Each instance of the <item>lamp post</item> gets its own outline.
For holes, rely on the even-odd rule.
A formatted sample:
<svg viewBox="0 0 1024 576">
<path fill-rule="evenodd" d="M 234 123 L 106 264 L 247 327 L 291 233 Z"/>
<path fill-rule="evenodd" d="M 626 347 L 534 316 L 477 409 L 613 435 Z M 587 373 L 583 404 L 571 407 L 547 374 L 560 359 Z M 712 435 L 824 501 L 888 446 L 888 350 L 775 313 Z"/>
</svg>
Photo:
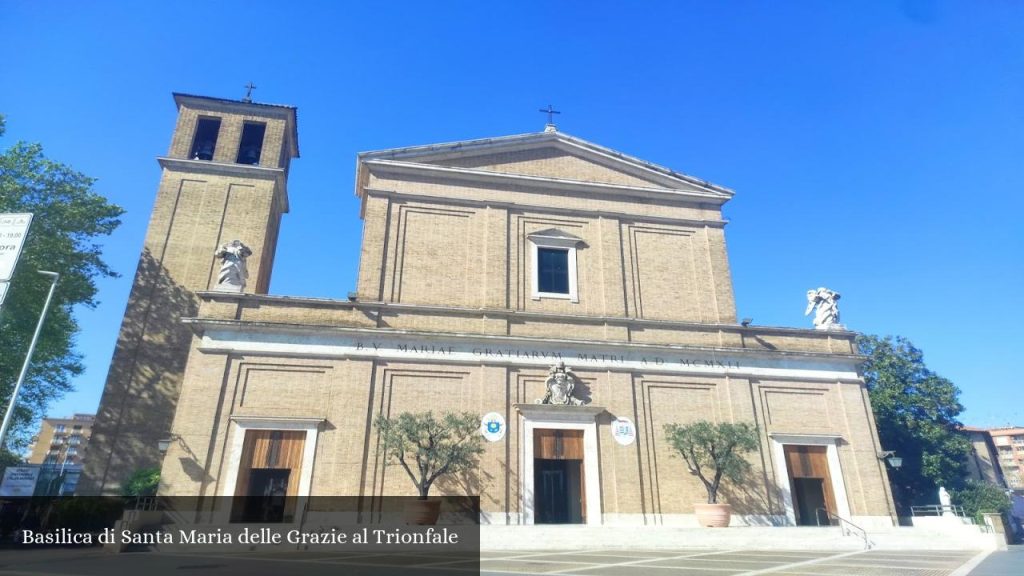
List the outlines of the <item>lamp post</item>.
<svg viewBox="0 0 1024 576">
<path fill-rule="evenodd" d="M 895 451 L 883 451 L 878 454 L 878 460 L 884 460 L 895 470 L 901 469 L 902 465 L 903 458 L 895 455 Z"/>
<path fill-rule="evenodd" d="M 5 445 L 6 435 L 13 416 L 18 394 L 27 374 L 36 345 L 39 337 L 60 276 L 59 273 L 39 270 L 38 273 L 52 278 L 52 283 L 33 336 L 20 373 L 10 398 L 0 430 L 0 450 Z"/>
</svg>

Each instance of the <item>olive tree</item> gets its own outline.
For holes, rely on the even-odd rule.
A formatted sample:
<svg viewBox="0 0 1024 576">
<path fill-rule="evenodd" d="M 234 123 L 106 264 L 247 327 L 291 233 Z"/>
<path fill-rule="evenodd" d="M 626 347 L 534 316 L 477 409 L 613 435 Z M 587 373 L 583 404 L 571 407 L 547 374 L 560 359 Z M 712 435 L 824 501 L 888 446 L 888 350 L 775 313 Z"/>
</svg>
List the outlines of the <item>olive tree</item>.
<svg viewBox="0 0 1024 576">
<path fill-rule="evenodd" d="M 439 478 L 447 474 L 456 474 L 476 467 L 479 455 L 484 451 L 479 433 L 480 422 L 479 417 L 469 412 L 447 413 L 438 418 L 430 411 L 421 413 L 403 413 L 391 418 L 379 416 L 374 424 L 379 430 L 383 450 L 389 462 L 397 461 L 402 467 L 417 488 L 420 500 L 427 499 L 431 486 Z"/>
<path fill-rule="evenodd" d="M 744 454 L 755 451 L 758 447 L 757 427 L 747 423 L 713 423 L 706 421 L 700 421 L 688 425 L 668 424 L 663 427 L 669 444 L 685 461 L 688 471 L 699 478 L 707 491 L 707 504 L 718 504 L 718 492 L 723 480 L 739 483 L 749 472 L 751 467 Z"/>
</svg>

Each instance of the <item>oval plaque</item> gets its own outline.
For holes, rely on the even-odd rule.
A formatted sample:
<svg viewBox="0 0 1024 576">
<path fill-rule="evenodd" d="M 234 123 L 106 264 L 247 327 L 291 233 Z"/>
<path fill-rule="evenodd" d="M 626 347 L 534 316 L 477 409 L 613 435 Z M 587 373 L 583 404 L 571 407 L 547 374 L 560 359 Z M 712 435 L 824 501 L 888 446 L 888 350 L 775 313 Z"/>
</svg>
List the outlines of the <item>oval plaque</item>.
<svg viewBox="0 0 1024 576">
<path fill-rule="evenodd" d="M 630 445 L 636 440 L 636 429 L 634 424 L 629 418 L 617 418 L 611 425 L 613 438 L 621 445 Z"/>
<path fill-rule="evenodd" d="M 491 412 L 483 416 L 481 423 L 481 432 L 485 439 L 492 442 L 498 441 L 504 438 L 506 431 L 506 424 L 502 414 L 495 412 Z"/>
</svg>

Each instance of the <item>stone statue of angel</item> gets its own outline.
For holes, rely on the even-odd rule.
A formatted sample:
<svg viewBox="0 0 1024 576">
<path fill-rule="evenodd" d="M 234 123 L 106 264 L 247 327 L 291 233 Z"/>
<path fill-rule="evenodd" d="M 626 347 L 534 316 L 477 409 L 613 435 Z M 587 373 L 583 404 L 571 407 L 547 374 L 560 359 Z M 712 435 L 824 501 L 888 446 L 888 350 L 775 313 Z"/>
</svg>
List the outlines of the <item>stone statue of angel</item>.
<svg viewBox="0 0 1024 576">
<path fill-rule="evenodd" d="M 838 300 L 840 299 L 840 294 L 832 290 L 820 286 L 817 290 L 807 290 L 807 298 L 808 304 L 805 312 L 805 316 L 810 314 L 812 310 L 816 310 L 813 322 L 816 329 L 842 329 L 843 327 L 839 322 Z"/>
<path fill-rule="evenodd" d="M 215 257 L 222 259 L 218 277 L 218 281 L 214 290 L 232 292 L 242 292 L 245 288 L 248 275 L 246 264 L 246 260 L 252 253 L 251 249 L 238 240 L 234 240 L 224 244 L 216 251 Z"/>
</svg>

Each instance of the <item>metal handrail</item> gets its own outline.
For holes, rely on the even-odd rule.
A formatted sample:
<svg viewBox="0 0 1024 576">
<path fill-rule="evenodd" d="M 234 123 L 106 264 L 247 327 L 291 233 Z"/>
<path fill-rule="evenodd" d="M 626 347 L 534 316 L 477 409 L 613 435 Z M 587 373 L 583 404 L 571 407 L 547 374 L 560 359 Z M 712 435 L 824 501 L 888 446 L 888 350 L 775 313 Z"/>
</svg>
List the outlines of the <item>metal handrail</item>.
<svg viewBox="0 0 1024 576">
<path fill-rule="evenodd" d="M 133 509 L 141 511 L 154 511 L 158 509 L 158 498 L 155 496 L 139 496 L 135 498 Z"/>
<path fill-rule="evenodd" d="M 843 535 L 855 535 L 854 530 L 859 531 L 859 536 L 863 539 L 866 551 L 871 549 L 871 543 L 868 537 L 867 531 L 848 520 L 831 512 L 825 508 L 817 508 L 815 512 L 817 526 L 821 526 L 820 517 L 820 512 L 824 512 L 827 519 L 834 519 L 839 521 Z"/>
<path fill-rule="evenodd" d="M 955 516 L 966 517 L 966 515 L 962 506 L 954 505 L 922 505 L 918 506 L 912 506 L 911 509 L 912 516 L 941 516 L 946 512 L 952 512 Z"/>
</svg>

